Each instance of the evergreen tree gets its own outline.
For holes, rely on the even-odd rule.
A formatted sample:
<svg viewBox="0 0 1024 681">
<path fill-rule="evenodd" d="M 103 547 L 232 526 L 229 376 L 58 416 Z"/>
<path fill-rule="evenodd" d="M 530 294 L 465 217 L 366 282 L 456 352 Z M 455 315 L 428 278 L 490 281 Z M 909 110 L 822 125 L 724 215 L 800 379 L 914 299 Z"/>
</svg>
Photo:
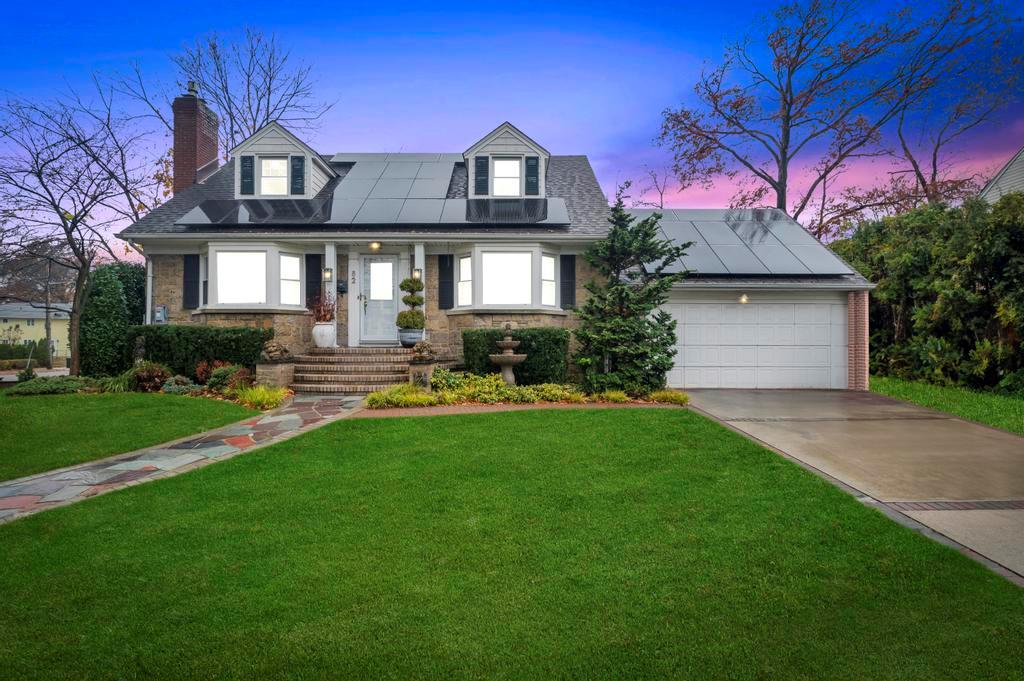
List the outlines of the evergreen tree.
<svg viewBox="0 0 1024 681">
<path fill-rule="evenodd" d="M 617 389 L 635 395 L 643 395 L 665 386 L 665 375 L 672 368 L 676 340 L 675 321 L 667 312 L 657 309 L 666 302 L 671 287 L 685 276 L 685 272 L 668 272 L 669 268 L 676 264 L 690 244 L 676 245 L 661 237 L 658 224 L 662 216 L 657 213 L 643 220 L 637 220 L 625 211 L 622 194 L 627 185 L 619 190 L 609 220 L 611 227 L 607 237 L 589 247 L 584 256 L 602 278 L 585 284 L 590 296 L 577 313 L 580 323 L 575 333 L 578 341 L 576 361 L 583 371 L 584 388 L 589 392 Z"/>
<path fill-rule="evenodd" d="M 127 362 L 127 333 L 129 325 L 129 315 L 123 286 L 115 268 L 100 266 L 92 273 L 90 291 L 82 314 L 80 332 L 81 374 L 90 376 L 113 375 L 123 371 Z"/>
</svg>

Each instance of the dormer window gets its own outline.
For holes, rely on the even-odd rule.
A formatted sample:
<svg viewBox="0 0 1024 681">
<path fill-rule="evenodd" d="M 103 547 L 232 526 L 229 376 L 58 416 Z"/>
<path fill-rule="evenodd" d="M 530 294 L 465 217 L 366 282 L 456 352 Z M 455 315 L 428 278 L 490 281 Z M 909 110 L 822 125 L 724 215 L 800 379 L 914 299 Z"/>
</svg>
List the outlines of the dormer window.
<svg viewBox="0 0 1024 681">
<path fill-rule="evenodd" d="M 288 161 L 287 157 L 273 158 L 262 157 L 260 161 L 260 194 L 268 196 L 283 196 L 288 194 Z"/>
<path fill-rule="evenodd" d="M 498 157 L 493 159 L 493 177 L 492 196 L 499 197 L 518 197 L 522 195 L 521 188 L 521 158 L 502 158 Z"/>
</svg>

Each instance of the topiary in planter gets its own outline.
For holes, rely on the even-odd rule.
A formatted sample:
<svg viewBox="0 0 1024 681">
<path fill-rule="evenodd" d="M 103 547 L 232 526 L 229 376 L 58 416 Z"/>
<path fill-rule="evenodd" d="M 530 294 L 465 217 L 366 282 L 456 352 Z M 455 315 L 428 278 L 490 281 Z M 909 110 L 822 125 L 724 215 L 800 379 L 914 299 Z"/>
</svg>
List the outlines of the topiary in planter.
<svg viewBox="0 0 1024 681">
<path fill-rule="evenodd" d="M 423 282 L 419 279 L 409 277 L 400 282 L 399 288 L 407 294 L 401 299 L 410 309 L 400 312 L 397 316 L 396 323 L 399 328 L 399 340 L 404 347 L 412 347 L 422 339 L 425 325 L 425 316 L 419 308 L 424 304 L 424 298 L 420 293 L 424 287 Z"/>
</svg>

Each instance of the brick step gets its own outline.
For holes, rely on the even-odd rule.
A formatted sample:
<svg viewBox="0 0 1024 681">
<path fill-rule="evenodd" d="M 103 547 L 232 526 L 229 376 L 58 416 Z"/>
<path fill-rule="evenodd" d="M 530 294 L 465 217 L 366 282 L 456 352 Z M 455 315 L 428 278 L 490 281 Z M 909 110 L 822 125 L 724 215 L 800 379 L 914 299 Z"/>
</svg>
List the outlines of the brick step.
<svg viewBox="0 0 1024 681">
<path fill-rule="evenodd" d="M 290 387 L 297 393 L 339 394 L 352 395 L 364 395 L 391 387 L 391 385 L 375 384 L 368 385 L 348 384 L 329 384 L 293 383 Z"/>
<path fill-rule="evenodd" d="M 364 365 L 379 365 L 386 364 L 402 366 L 408 366 L 410 358 L 390 355 L 339 356 L 302 355 L 295 358 L 298 364 L 343 365 L 355 366 Z"/>
<path fill-rule="evenodd" d="M 407 374 L 409 365 L 405 363 L 396 363 L 366 364 L 358 363 L 346 364 L 324 363 L 315 363 L 311 364 L 295 364 L 294 369 L 295 373 L 326 373 L 349 374 L 363 374 L 398 373 Z"/>
<path fill-rule="evenodd" d="M 301 373 L 297 372 L 293 379 L 295 383 L 326 383 L 349 384 L 382 384 L 386 383 L 393 384 L 404 383 L 408 381 L 408 372 L 401 373 L 379 374 L 361 373 L 363 374 Z"/>
<path fill-rule="evenodd" d="M 412 356 L 412 349 L 397 347 L 383 346 L 381 347 L 348 347 L 326 348 L 311 348 L 308 354 L 317 355 L 344 355 L 379 354 L 399 355 Z"/>
</svg>

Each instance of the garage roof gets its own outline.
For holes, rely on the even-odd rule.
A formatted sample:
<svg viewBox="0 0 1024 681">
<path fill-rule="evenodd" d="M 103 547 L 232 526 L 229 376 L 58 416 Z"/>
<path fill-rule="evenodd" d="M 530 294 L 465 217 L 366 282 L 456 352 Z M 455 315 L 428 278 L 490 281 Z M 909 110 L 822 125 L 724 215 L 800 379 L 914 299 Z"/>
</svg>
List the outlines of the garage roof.
<svg viewBox="0 0 1024 681">
<path fill-rule="evenodd" d="M 859 276 L 852 268 L 782 211 L 775 209 L 665 209 L 661 210 L 631 209 L 630 213 L 641 220 L 656 212 L 663 214 L 660 226 L 665 238 L 677 243 L 692 243 L 673 272 L 687 270 L 697 275 L 760 277 L 776 277 Z"/>
</svg>

